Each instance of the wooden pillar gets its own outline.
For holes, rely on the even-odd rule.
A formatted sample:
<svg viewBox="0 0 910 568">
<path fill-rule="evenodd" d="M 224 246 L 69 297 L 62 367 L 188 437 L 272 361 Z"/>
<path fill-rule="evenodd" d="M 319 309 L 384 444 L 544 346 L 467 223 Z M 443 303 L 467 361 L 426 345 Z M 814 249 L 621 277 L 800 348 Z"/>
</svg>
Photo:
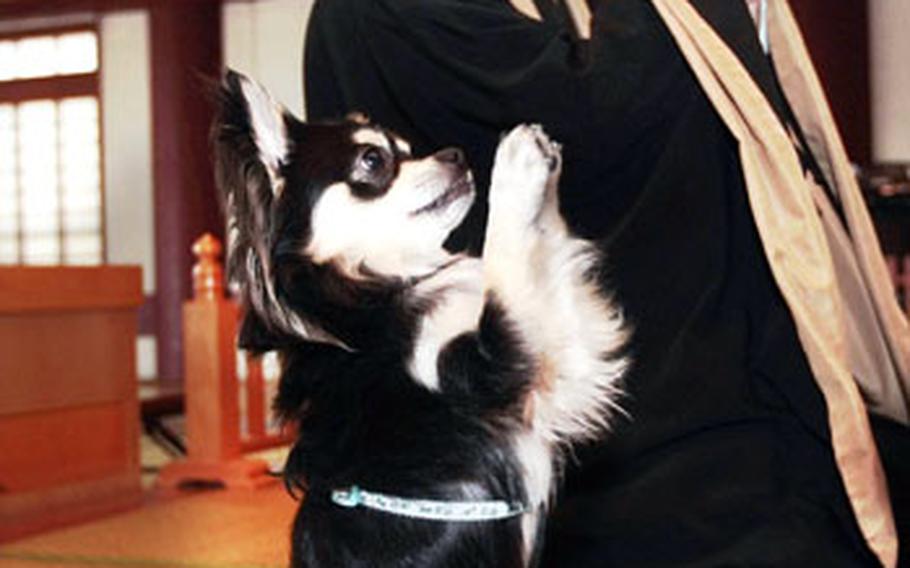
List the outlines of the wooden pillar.
<svg viewBox="0 0 910 568">
<path fill-rule="evenodd" d="M 212 118 L 211 97 L 207 92 L 203 77 L 217 77 L 221 70 L 221 17 L 219 0 L 159 0 L 149 3 L 150 22 L 155 225 L 156 295 L 155 317 L 158 345 L 158 373 L 162 380 L 181 380 L 183 376 L 182 361 L 181 305 L 190 295 L 191 243 L 205 232 L 223 233 L 213 180 L 211 153 L 208 137 Z"/>
<path fill-rule="evenodd" d="M 868 0 L 833 1 L 829 0 L 789 0 L 805 39 L 813 62 L 818 72 L 846 147 L 850 159 L 861 164 L 868 164 L 871 159 L 871 115 L 869 57 Z"/>
</svg>

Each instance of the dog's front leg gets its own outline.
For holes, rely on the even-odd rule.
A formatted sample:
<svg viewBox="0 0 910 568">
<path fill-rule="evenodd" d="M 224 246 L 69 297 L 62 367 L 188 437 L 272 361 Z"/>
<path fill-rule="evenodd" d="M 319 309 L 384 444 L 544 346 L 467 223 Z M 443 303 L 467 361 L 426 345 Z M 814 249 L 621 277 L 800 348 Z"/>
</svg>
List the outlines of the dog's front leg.
<svg viewBox="0 0 910 568">
<path fill-rule="evenodd" d="M 557 186 L 560 162 L 559 147 L 550 141 L 539 127 L 521 126 L 512 131 L 502 142 L 497 153 L 490 192 L 490 216 L 483 260 L 487 301 L 498 301 L 513 322 L 535 367 L 534 382 L 527 399 L 527 411 L 536 433 L 552 442 L 572 442 L 602 434 L 619 393 L 618 381 L 626 366 L 626 360 L 618 354 L 627 337 L 621 315 L 600 288 L 595 273 L 601 253 L 591 243 L 572 237 L 558 211 Z"/>
<path fill-rule="evenodd" d="M 552 380 L 553 368 L 546 352 L 546 342 L 541 332 L 546 323 L 541 317 L 545 310 L 547 282 L 546 271 L 547 238 L 565 238 L 565 228 L 556 211 L 556 187 L 561 161 L 558 145 L 550 141 L 539 126 L 522 125 L 515 128 L 500 142 L 495 159 L 490 190 L 490 210 L 483 259 L 486 312 L 497 310 L 513 332 L 514 340 L 520 347 L 524 369 L 524 389 L 520 404 L 525 428 L 515 437 L 515 449 L 523 466 L 529 501 L 535 509 L 544 505 L 550 495 L 554 453 L 548 436 L 539 434 L 534 414 L 537 392 Z M 523 519 L 527 552 L 531 550 L 531 539 L 538 517 L 537 511 Z"/>
<path fill-rule="evenodd" d="M 522 404 L 531 390 L 541 367 L 542 342 L 534 340 L 534 331 L 540 324 L 536 307 L 540 302 L 540 260 L 534 257 L 546 251 L 539 246 L 543 235 L 553 230 L 550 216 L 541 214 L 551 205 L 555 208 L 555 184 L 560 162 L 558 146 L 548 140 L 540 127 L 524 125 L 516 128 L 502 141 L 497 151 L 490 194 L 490 213 L 482 263 L 484 298 L 475 333 L 463 335 L 447 346 L 440 355 L 439 366 L 447 380 L 444 385 L 449 392 L 478 393 L 488 406 L 504 408 Z M 483 373 L 460 373 L 454 363 L 466 358 L 482 367 Z"/>
<path fill-rule="evenodd" d="M 547 232 L 563 230 L 557 214 L 549 211 L 556 208 L 556 187 L 561 161 L 558 145 L 550 141 L 538 125 L 521 125 L 512 130 L 499 144 L 494 164 L 489 198 L 490 210 L 483 257 L 485 292 L 504 303 L 508 312 L 528 312 L 520 308 L 530 300 L 537 300 L 535 290 L 540 283 L 541 254 L 540 241 Z M 523 327 L 526 322 L 515 322 Z"/>
</svg>

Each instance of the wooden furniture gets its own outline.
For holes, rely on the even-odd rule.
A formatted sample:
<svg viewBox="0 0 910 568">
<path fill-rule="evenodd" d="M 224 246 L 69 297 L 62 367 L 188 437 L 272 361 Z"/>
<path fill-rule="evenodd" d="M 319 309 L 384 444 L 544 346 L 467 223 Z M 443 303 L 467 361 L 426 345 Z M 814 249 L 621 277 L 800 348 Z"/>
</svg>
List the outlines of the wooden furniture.
<svg viewBox="0 0 910 568">
<path fill-rule="evenodd" d="M 135 359 L 138 306 L 142 303 L 141 272 L 138 267 L 0 267 L 0 541 L 55 525 L 83 519 L 136 505 L 140 502 L 139 426 Z"/>
<path fill-rule="evenodd" d="M 194 243 L 193 250 L 198 260 L 193 269 L 194 298 L 184 304 L 185 410 L 187 434 L 187 459 L 171 463 L 163 469 L 158 479 L 159 487 L 170 488 L 201 482 L 239 488 L 253 488 L 275 482 L 264 461 L 243 458 L 244 453 L 287 444 L 291 441 L 291 434 L 269 426 L 269 415 L 266 409 L 266 383 L 260 360 L 240 353 L 245 373 L 239 372 L 236 339 L 239 307 L 234 300 L 225 296 L 222 268 L 218 260 L 222 246 L 213 236 L 206 234 Z"/>
</svg>

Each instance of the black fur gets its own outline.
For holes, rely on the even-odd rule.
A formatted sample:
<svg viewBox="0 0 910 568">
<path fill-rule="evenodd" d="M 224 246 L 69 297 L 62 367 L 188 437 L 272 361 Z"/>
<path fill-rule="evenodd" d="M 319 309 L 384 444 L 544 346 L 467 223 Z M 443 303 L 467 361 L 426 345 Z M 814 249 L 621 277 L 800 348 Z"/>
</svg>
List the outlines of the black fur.
<svg viewBox="0 0 910 568">
<path fill-rule="evenodd" d="M 294 411 L 303 433 L 288 458 L 285 475 L 294 488 L 304 489 L 306 496 L 295 522 L 292 566 L 522 566 L 521 535 L 518 519 L 480 523 L 448 523 L 409 519 L 363 509 L 345 509 L 328 501 L 330 490 L 355 484 L 392 495 L 430 499 L 484 499 L 525 500 L 520 471 L 505 433 L 515 430 L 506 423 L 520 420 L 520 410 L 516 404 L 528 373 L 519 371 L 521 362 L 507 357 L 496 361 L 480 355 L 473 348 L 481 338 L 467 337 L 451 352 L 442 375 L 447 378 L 440 393 L 433 393 L 415 383 L 394 353 L 349 353 L 334 347 L 312 346 L 296 350 L 287 362 L 279 402 L 281 412 Z M 476 484 L 477 491 L 465 492 L 465 482 Z M 499 326 L 496 315 L 489 316 L 489 326 Z M 500 371 L 496 376 L 486 373 L 491 367 Z M 494 345 L 490 345 L 490 356 L 498 355 Z M 505 394 L 509 384 L 514 392 Z"/>
<path fill-rule="evenodd" d="M 432 299 L 415 300 L 408 281 L 376 277 L 353 281 L 329 264 L 317 265 L 301 253 L 311 235 L 310 214 L 325 187 L 346 177 L 359 149 L 350 141 L 358 123 L 304 124 L 287 115 L 284 119 L 291 145 L 279 171 L 285 187 L 275 196 L 266 167 L 259 161 L 249 113 L 237 74 L 229 73 L 222 84 L 221 109 L 214 135 L 219 180 L 231 232 L 237 234 L 228 256 L 229 277 L 238 285 L 245 312 L 239 344 L 255 351 L 279 350 L 283 369 L 275 409 L 283 419 L 297 423 L 301 433 L 287 460 L 284 477 L 289 488 L 304 497 L 293 527 L 291 564 L 296 567 L 517 567 L 523 565 L 521 518 L 487 522 L 453 523 L 410 519 L 360 508 L 346 509 L 330 502 L 330 491 L 356 484 L 366 489 L 404 497 L 453 500 L 490 499 L 525 502 L 526 495 L 511 436 L 521 427 L 523 405 L 533 374 L 532 363 L 509 324 L 508 317 L 495 297 L 488 298 L 478 330 L 451 341 L 439 358 L 440 388 L 436 393 L 415 382 L 406 369 L 420 316 L 432 307 Z M 319 328 L 348 347 L 304 340 L 289 324 L 288 315 Z"/>
</svg>

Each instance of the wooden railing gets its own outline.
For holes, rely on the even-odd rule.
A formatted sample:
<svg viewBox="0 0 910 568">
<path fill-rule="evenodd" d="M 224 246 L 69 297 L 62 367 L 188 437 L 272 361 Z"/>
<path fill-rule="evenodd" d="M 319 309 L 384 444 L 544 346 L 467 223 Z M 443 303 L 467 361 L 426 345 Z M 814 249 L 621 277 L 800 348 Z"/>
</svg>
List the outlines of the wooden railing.
<svg viewBox="0 0 910 568">
<path fill-rule="evenodd" d="M 273 481 L 265 461 L 245 458 L 246 453 L 287 444 L 291 441 L 291 433 L 279 429 L 271 423 L 267 406 L 269 386 L 275 384 L 275 374 L 264 372 L 262 359 L 237 351 L 238 304 L 226 295 L 222 267 L 219 261 L 222 246 L 213 236 L 206 234 L 194 243 L 193 252 L 197 260 L 192 272 L 194 297 L 184 305 L 185 403 L 187 438 L 187 459 L 167 465 L 159 477 L 159 486 L 176 487 L 188 483 L 209 482 L 234 487 L 257 487 Z"/>
</svg>

